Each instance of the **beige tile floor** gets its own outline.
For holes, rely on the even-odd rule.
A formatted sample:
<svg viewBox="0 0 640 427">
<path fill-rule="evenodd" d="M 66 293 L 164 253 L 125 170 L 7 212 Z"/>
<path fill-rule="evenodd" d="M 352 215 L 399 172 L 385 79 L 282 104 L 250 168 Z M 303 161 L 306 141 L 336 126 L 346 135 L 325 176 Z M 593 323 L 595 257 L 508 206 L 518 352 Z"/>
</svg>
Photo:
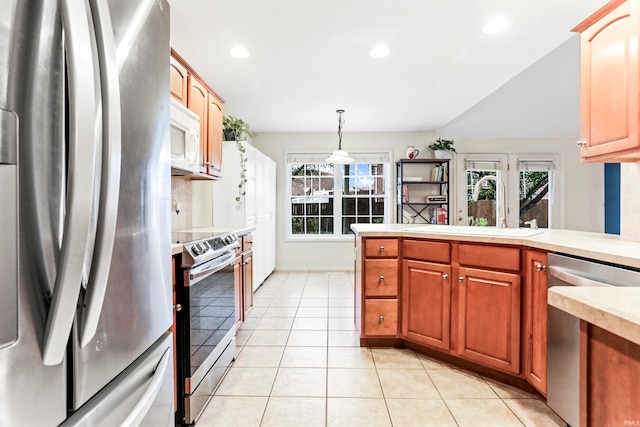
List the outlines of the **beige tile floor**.
<svg viewBox="0 0 640 427">
<path fill-rule="evenodd" d="M 567 426 L 544 403 L 533 395 L 473 374 L 459 370 L 408 350 L 389 348 L 360 348 L 352 320 L 353 301 L 351 279 L 345 273 L 285 272 L 272 274 L 255 295 L 253 311 L 238 333 L 238 355 L 198 422 L 197 427 L 320 426 L 471 426 L 475 427 L 518 426 Z"/>
</svg>

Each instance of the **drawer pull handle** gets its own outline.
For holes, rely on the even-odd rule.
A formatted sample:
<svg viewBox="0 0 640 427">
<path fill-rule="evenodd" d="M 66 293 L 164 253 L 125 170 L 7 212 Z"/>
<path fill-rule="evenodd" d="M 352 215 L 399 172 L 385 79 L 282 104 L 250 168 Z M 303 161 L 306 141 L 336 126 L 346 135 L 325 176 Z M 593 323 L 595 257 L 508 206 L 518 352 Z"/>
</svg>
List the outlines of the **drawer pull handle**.
<svg viewBox="0 0 640 427">
<path fill-rule="evenodd" d="M 384 277 L 385 276 L 381 275 L 380 274 L 379 281 L 384 281 Z"/>
<path fill-rule="evenodd" d="M 447 280 L 449 276 L 447 275 L 449 274 L 442 274 L 442 278 L 445 280 Z"/>
<path fill-rule="evenodd" d="M 465 279 L 463 276 L 460 276 L 458 279 L 460 283 L 463 283 Z"/>
<path fill-rule="evenodd" d="M 586 147 L 587 143 L 585 140 L 580 140 L 577 142 L 577 146 L 580 147 Z"/>
<path fill-rule="evenodd" d="M 383 322 L 384 321 L 384 317 L 385 316 L 381 315 L 379 317 L 379 322 Z"/>
<path fill-rule="evenodd" d="M 537 271 L 542 272 L 542 271 L 546 271 L 546 265 L 538 264 L 536 266 Z"/>
<path fill-rule="evenodd" d="M 379 248 L 380 252 L 384 252 L 384 246 L 380 246 L 380 250 Z"/>
</svg>

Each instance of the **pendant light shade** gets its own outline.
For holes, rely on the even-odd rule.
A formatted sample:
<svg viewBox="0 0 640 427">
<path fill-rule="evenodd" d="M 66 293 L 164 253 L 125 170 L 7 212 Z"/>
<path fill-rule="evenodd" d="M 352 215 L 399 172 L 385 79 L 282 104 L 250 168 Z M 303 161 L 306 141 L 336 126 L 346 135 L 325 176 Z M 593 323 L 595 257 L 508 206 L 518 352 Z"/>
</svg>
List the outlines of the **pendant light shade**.
<svg viewBox="0 0 640 427">
<path fill-rule="evenodd" d="M 344 124 L 344 120 L 342 118 L 342 113 L 344 113 L 344 110 L 335 110 L 339 115 L 338 124 L 339 122 L 338 131 L 339 141 L 338 150 L 334 151 L 326 160 L 328 163 L 339 164 L 345 164 L 352 163 L 354 160 L 349 155 L 346 151 L 342 150 L 341 144 L 342 136 L 342 125 Z"/>
</svg>

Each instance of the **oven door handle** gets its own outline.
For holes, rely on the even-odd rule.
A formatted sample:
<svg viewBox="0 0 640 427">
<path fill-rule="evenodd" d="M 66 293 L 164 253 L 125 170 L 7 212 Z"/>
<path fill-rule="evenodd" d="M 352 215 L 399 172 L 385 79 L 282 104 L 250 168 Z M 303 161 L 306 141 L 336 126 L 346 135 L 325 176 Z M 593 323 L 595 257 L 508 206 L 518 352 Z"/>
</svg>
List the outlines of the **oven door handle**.
<svg viewBox="0 0 640 427">
<path fill-rule="evenodd" d="M 191 269 L 189 272 L 189 280 L 188 287 L 196 283 L 206 277 L 217 272 L 233 263 L 235 256 L 235 252 L 231 251 L 226 254 L 213 260 L 207 262 L 201 265 Z"/>
</svg>

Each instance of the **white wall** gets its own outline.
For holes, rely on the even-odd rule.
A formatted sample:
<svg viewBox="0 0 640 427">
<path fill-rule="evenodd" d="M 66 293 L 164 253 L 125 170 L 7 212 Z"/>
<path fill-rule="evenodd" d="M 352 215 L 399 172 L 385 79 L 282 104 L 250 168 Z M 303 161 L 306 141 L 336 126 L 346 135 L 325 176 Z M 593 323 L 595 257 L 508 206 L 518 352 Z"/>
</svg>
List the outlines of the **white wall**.
<svg viewBox="0 0 640 427">
<path fill-rule="evenodd" d="M 338 270 L 353 269 L 353 240 L 324 242 L 314 241 L 302 242 L 285 240 L 286 233 L 284 221 L 284 213 L 286 198 L 286 169 L 285 152 L 296 151 L 307 152 L 311 151 L 326 152 L 328 156 L 333 150 L 337 149 L 338 139 L 337 133 L 260 133 L 253 143 L 257 148 L 275 161 L 277 166 L 276 235 L 276 270 Z M 421 151 L 420 157 L 429 157 L 431 152 L 426 147 L 435 140 L 432 132 L 399 133 L 351 133 L 344 130 L 342 148 L 349 152 L 393 151 L 391 161 L 394 165 L 396 160 L 405 157 L 406 146 L 413 145 Z M 392 166 L 391 171 L 395 176 L 395 170 Z M 392 189 L 395 187 L 392 175 Z M 391 204 L 396 199 L 391 198 Z M 393 206 L 390 212 L 395 212 Z"/>
<path fill-rule="evenodd" d="M 563 137 L 579 139 L 579 81 L 580 71 L 579 66 L 580 56 L 579 35 L 576 34 L 528 68 L 443 127 L 437 130 L 436 134 L 441 137 L 510 137 Z"/>
<path fill-rule="evenodd" d="M 621 166 L 621 182 L 620 189 L 621 193 L 620 208 L 620 231 L 622 236 L 634 238 L 640 238 L 640 163 L 623 163 Z"/>
</svg>

